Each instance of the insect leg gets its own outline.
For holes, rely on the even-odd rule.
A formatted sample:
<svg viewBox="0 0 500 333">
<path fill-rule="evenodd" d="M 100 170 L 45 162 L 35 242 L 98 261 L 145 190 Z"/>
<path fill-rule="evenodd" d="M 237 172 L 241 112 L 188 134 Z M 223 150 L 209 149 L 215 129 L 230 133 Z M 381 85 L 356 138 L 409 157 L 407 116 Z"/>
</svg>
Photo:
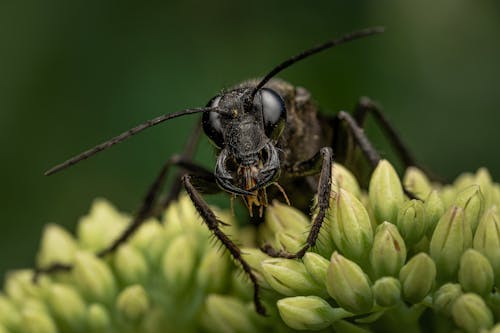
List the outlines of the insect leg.
<svg viewBox="0 0 500 333">
<path fill-rule="evenodd" d="M 386 118 L 382 109 L 378 104 L 367 97 L 361 97 L 356 106 L 353 114 L 354 118 L 360 127 L 364 128 L 364 123 L 368 114 L 372 114 L 378 126 L 380 126 L 390 143 L 394 148 L 398 156 L 404 165 L 405 168 L 412 166 L 416 167 L 423 171 L 427 176 L 433 180 L 439 181 L 443 181 L 443 179 L 429 171 L 419 163 L 416 160 L 395 129 Z"/>
<path fill-rule="evenodd" d="M 390 142 L 393 146 L 402 161 L 406 167 L 411 166 L 417 166 L 417 163 L 412 155 L 401 139 L 401 138 L 394 128 L 392 127 L 379 106 L 373 101 L 367 97 L 361 97 L 355 108 L 353 116 L 359 126 L 364 128 L 364 123 L 368 114 L 371 113 L 384 132 Z"/>
<path fill-rule="evenodd" d="M 347 128 L 353 136 L 356 143 L 359 147 L 368 160 L 374 170 L 380 161 L 380 156 L 369 140 L 365 134 L 363 130 L 358 124 L 356 120 L 348 113 L 344 111 L 340 111 L 336 116 L 338 120 L 337 124 L 343 122 L 347 124 Z M 418 199 L 415 194 L 414 194 L 403 187 L 404 193 L 411 199 Z"/>
<path fill-rule="evenodd" d="M 155 203 L 161 191 L 162 185 L 172 165 L 178 166 L 196 175 L 199 179 L 205 183 L 215 183 L 215 178 L 212 173 L 203 167 L 189 161 L 183 159 L 182 155 L 174 155 L 166 161 L 155 180 L 150 187 L 142 203 L 140 208 L 132 221 L 119 237 L 108 247 L 98 252 L 97 256 L 102 257 L 113 252 L 122 244 L 128 240 L 131 235 L 141 226 L 144 221 L 153 215 Z M 72 265 L 56 262 L 44 268 L 35 267 L 34 281 L 40 274 L 47 273 L 52 273 L 64 271 L 68 271 L 72 269 Z"/>
<path fill-rule="evenodd" d="M 237 262 L 240 263 L 244 271 L 249 277 L 254 287 L 254 303 L 256 311 L 261 315 L 265 315 L 265 309 L 260 300 L 260 287 L 256 276 L 247 262 L 243 259 L 241 251 L 237 245 L 221 230 L 219 226 L 222 222 L 218 220 L 213 212 L 193 185 L 191 177 L 189 174 L 185 174 L 182 179 L 184 186 L 196 209 L 209 229 L 215 236 L 226 248 Z"/>
<path fill-rule="evenodd" d="M 290 175 L 298 177 L 320 174 L 317 188 L 318 202 L 318 212 L 313 221 L 311 227 L 309 234 L 306 240 L 306 244 L 296 253 L 289 253 L 285 251 L 277 250 L 266 244 L 261 248 L 266 254 L 274 257 L 295 258 L 302 258 L 308 249 L 314 246 L 318 238 L 325 215 L 330 203 L 333 156 L 331 147 L 323 147 L 315 156 L 308 160 L 297 163 L 292 166 L 287 170 Z"/>
</svg>

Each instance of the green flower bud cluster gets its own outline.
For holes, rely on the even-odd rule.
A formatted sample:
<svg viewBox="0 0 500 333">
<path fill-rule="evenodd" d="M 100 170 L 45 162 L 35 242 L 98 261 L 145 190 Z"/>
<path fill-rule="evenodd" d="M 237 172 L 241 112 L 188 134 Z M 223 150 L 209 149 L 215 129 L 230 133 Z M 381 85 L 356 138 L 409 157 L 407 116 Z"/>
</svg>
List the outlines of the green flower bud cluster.
<svg viewBox="0 0 500 333">
<path fill-rule="evenodd" d="M 386 161 L 381 161 L 371 176 L 368 193 L 363 192 L 348 170 L 337 164 L 332 187 L 334 193 L 318 245 L 301 260 L 279 259 L 266 259 L 261 264 L 264 278 L 272 289 L 282 297 L 277 303 L 280 316 L 289 327 L 302 330 L 332 329 L 349 331 L 355 324 L 357 329 L 371 329 L 384 332 L 399 332 L 403 329 L 417 332 L 461 330 L 465 332 L 487 331 L 500 321 L 500 212 L 500 186 L 492 181 L 486 170 L 482 169 L 475 173 L 462 176 L 452 185 L 444 187 L 431 183 L 421 171 L 410 167 L 401 182 L 394 168 Z M 297 233 L 295 237 L 304 237 L 304 216 L 289 223 L 301 220 L 300 229 L 294 226 L 287 228 L 287 217 L 274 232 L 274 237 L 279 238 L 280 233 Z M 297 248 L 274 241 L 274 245 L 290 252 Z M 409 199 L 403 189 L 403 183 L 405 188 L 417 197 Z M 281 210 L 293 210 L 282 205 Z M 263 238 L 270 239 L 267 231 Z M 421 318 L 425 311 L 426 319 Z"/>
<path fill-rule="evenodd" d="M 493 183 L 486 169 L 460 176 L 452 185 L 442 186 L 431 183 L 421 171 L 410 167 L 401 182 L 393 166 L 382 160 L 372 175 L 367 193 L 361 189 L 355 177 L 343 166 L 334 164 L 331 205 L 327 213 L 316 246 L 301 259 L 270 258 L 258 249 L 258 244 L 267 243 L 278 249 L 294 253 L 304 245 L 312 219 L 295 208 L 275 202 L 266 209 L 265 220 L 256 235 L 255 229 L 239 226 L 226 211 L 214 210 L 224 224 L 219 226 L 241 247 L 243 257 L 253 269 L 261 286 L 261 297 L 269 315 L 265 317 L 257 315 L 253 306 L 253 287 L 238 266 L 213 238 L 186 196 L 166 210 L 161 221 L 150 219 L 124 244 L 114 253 L 102 259 L 93 254 L 109 245 L 123 231 L 130 219 L 101 199 L 94 203 L 89 214 L 80 220 L 75 238 L 57 225 L 47 225 L 36 261 L 42 267 L 54 262 L 73 264 L 72 271 L 42 276 L 36 284 L 32 283 L 33 271 L 25 270 L 10 273 L 0 294 L 0 333 L 37 332 L 253 332 L 271 331 L 280 332 L 308 331 L 335 332 L 498 332 L 500 323 L 500 185 Z M 417 197 L 411 199 L 406 196 L 403 186 Z"/>
<path fill-rule="evenodd" d="M 167 209 L 162 220 L 151 219 L 145 222 L 126 244 L 119 247 L 115 253 L 102 259 L 95 256 L 96 252 L 105 248 L 118 236 L 130 220 L 129 216 L 120 213 L 105 200 L 97 200 L 92 206 L 89 214 L 79 221 L 76 238 L 57 225 L 48 225 L 43 235 L 37 262 L 43 268 L 54 262 L 73 264 L 72 271 L 40 276 L 38 282 L 33 284 L 33 270 L 22 270 L 9 273 L 0 296 L 0 332 L 18 333 L 125 332 L 219 332 L 227 331 L 258 332 L 264 325 L 255 319 L 252 300 L 252 287 L 229 257 L 213 239 L 186 195 Z M 229 226 L 221 226 L 226 233 L 237 236 L 244 233 L 231 226 L 231 217 L 225 212 L 218 212 L 218 216 Z M 284 326 L 280 321 L 275 320 L 277 326 Z"/>
</svg>

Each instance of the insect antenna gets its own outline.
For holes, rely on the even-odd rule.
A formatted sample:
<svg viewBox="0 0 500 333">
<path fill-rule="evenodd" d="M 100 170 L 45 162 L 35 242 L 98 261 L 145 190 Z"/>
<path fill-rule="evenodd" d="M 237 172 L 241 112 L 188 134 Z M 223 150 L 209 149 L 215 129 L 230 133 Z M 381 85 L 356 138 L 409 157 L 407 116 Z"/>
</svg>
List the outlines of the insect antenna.
<svg viewBox="0 0 500 333">
<path fill-rule="evenodd" d="M 252 92 L 250 101 L 253 101 L 253 99 L 258 90 L 259 90 L 272 78 L 280 72 L 285 69 L 297 62 L 302 60 L 310 56 L 332 47 L 357 39 L 381 33 L 386 29 L 383 27 L 372 27 L 349 33 L 339 38 L 328 41 L 324 43 L 311 48 L 300 53 L 286 60 L 272 69 L 257 85 Z"/>
<path fill-rule="evenodd" d="M 48 176 L 67 168 L 104 150 L 127 139 L 132 136 L 146 129 L 157 125 L 168 120 L 182 116 L 187 115 L 211 111 L 219 111 L 215 108 L 211 107 L 206 107 L 202 108 L 186 109 L 185 110 L 169 114 L 165 114 L 149 120 L 124 132 L 119 135 L 108 140 L 67 160 L 62 163 L 55 166 L 45 172 L 44 175 Z"/>
</svg>

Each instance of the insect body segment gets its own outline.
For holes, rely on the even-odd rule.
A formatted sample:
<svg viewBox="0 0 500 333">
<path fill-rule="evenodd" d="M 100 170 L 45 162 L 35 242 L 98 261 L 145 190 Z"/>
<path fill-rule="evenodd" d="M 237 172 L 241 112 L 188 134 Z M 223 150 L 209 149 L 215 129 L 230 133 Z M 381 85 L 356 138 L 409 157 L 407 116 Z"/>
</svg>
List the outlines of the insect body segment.
<svg viewBox="0 0 500 333">
<path fill-rule="evenodd" d="M 269 72 L 263 79 L 247 81 L 212 98 L 205 108 L 190 109 L 157 117 L 131 129 L 50 169 L 46 174 L 58 172 L 120 142 L 141 131 L 173 118 L 196 113 L 202 113 L 202 121 L 197 126 L 182 154 L 168 158 L 145 196 L 141 206 L 128 228 L 110 245 L 99 252 L 98 256 L 103 257 L 114 251 L 130 237 L 147 218 L 158 215 L 177 197 L 181 189 L 185 189 L 204 222 L 242 268 L 253 284 L 255 310 L 264 315 L 265 309 L 260 300 L 258 280 L 237 246 L 219 227 L 221 223 L 207 204 L 198 190 L 208 194 L 222 191 L 229 192 L 232 198 L 240 195 L 252 215 L 256 207 L 261 218 L 270 198 L 283 197 L 288 203 L 287 190 L 295 206 L 308 212 L 311 200 L 317 194 L 317 208 L 306 243 L 298 252 L 292 254 L 262 243 L 261 249 L 269 255 L 290 258 L 300 258 L 316 243 L 330 200 L 332 171 L 334 151 L 341 156 L 345 155 L 338 147 L 342 134 L 354 140 L 373 168 L 381 159 L 357 122 L 362 123 L 367 113 L 372 112 L 381 123 L 406 164 L 416 165 L 410 157 L 401 141 L 387 122 L 376 105 L 365 100 L 359 104 L 354 116 L 342 111 L 333 116 L 320 115 L 306 90 L 272 77 L 298 61 L 331 47 L 360 38 L 380 33 L 384 29 L 376 27 L 354 32 L 314 47 L 284 61 Z M 213 171 L 195 163 L 193 157 L 201 128 L 217 149 L 217 159 Z M 183 170 L 177 174 L 165 200 L 160 198 L 163 185 L 173 165 Z M 49 267 L 37 268 L 35 277 L 41 273 L 50 273 L 61 270 L 70 270 L 72 266 L 55 263 Z"/>
<path fill-rule="evenodd" d="M 247 102 L 252 91 L 252 87 L 241 87 L 229 91 L 212 99 L 209 106 L 218 110 L 217 112 L 208 112 L 203 115 L 202 123 L 205 133 L 219 150 L 215 171 L 215 175 L 218 185 L 226 191 L 235 194 L 243 195 L 251 215 L 253 206 L 261 206 L 259 215 L 262 215 L 263 207 L 267 206 L 267 197 L 265 188 L 279 177 L 281 165 L 279 156 L 275 144 L 283 131 L 286 121 L 286 110 L 284 102 L 279 94 L 268 88 L 263 88 L 255 95 L 252 103 Z"/>
</svg>

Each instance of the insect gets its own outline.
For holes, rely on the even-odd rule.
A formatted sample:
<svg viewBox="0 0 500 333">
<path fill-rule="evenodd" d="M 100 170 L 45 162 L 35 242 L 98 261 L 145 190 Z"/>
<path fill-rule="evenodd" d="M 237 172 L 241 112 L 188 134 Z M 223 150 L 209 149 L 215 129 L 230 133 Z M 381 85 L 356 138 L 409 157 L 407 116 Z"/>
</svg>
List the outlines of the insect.
<svg viewBox="0 0 500 333">
<path fill-rule="evenodd" d="M 282 70 L 303 59 L 334 46 L 357 39 L 381 33 L 384 28 L 374 27 L 353 32 L 302 52 L 282 62 L 261 79 L 244 82 L 219 94 L 210 100 L 206 107 L 190 109 L 157 117 L 127 131 L 48 170 L 45 175 L 53 174 L 94 155 L 146 129 L 177 117 L 194 114 L 202 114 L 201 120 L 181 155 L 175 155 L 168 159 L 148 191 L 138 212 L 125 232 L 108 247 L 97 254 L 102 257 L 112 252 L 132 235 L 143 221 L 168 205 L 184 188 L 207 226 L 241 266 L 252 282 L 254 289 L 254 302 L 257 313 L 264 314 L 265 310 L 259 298 L 259 286 L 256 276 L 233 241 L 220 228 L 220 223 L 199 192 L 210 193 L 224 191 L 241 198 L 246 205 L 251 216 L 261 217 L 270 197 L 276 197 L 280 195 L 288 201 L 286 191 L 293 191 L 294 205 L 306 210 L 313 195 L 317 194 L 317 210 L 305 245 L 296 254 L 278 250 L 263 244 L 262 250 L 273 257 L 300 258 L 316 243 L 329 203 L 331 192 L 331 179 L 334 151 L 342 161 L 342 146 L 345 130 L 366 157 L 372 167 L 376 166 L 381 158 L 365 135 L 361 127 L 367 114 L 372 113 L 388 135 L 406 166 L 417 165 L 378 107 L 367 98 L 360 100 L 353 115 L 342 111 L 333 117 L 328 117 L 317 112 L 317 108 L 306 90 L 275 78 Z M 192 161 L 194 150 L 202 130 L 217 149 L 217 159 L 214 171 L 208 170 Z M 166 198 L 162 202 L 158 202 L 163 183 L 172 166 L 181 168 Z M 71 269 L 71 265 L 56 263 L 48 267 L 36 269 L 37 274 Z"/>
</svg>

